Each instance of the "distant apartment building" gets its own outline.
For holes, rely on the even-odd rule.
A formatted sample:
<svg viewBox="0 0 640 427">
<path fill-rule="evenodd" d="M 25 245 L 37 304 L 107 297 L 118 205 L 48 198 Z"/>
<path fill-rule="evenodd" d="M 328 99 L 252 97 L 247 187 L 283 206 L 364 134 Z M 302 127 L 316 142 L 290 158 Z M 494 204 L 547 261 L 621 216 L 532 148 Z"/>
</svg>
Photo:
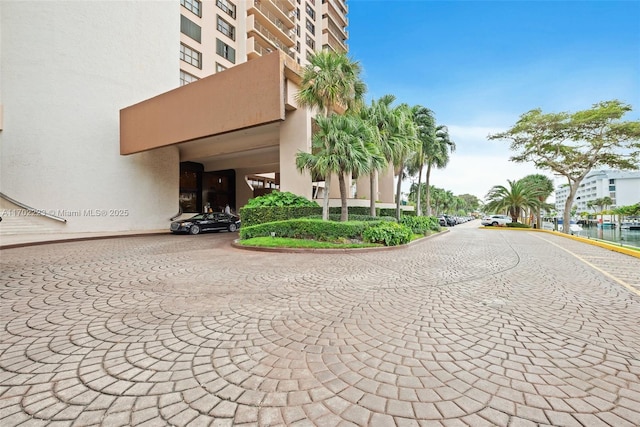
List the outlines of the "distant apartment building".
<svg viewBox="0 0 640 427">
<path fill-rule="evenodd" d="M 347 6 L 345 0 L 178 0 L 149 2 L 140 0 L 75 2 L 56 0 L 43 2 L 6 0 L 0 2 L 0 210 L 0 234 L 166 229 L 170 219 L 183 212 L 198 212 L 208 204 L 215 209 L 228 203 L 236 210 L 254 196 L 275 188 L 312 198 L 312 177 L 295 169 L 295 153 L 311 150 L 312 112 L 298 106 L 294 98 L 299 88 L 301 72 L 311 52 L 323 49 L 347 51 Z M 393 203 L 393 170 L 380 175 L 375 200 Z M 367 199 L 369 183 L 358 190 L 358 199 Z M 329 197 L 339 198 L 336 184 Z"/>
<path fill-rule="evenodd" d="M 640 202 L 640 171 L 598 170 L 594 170 L 589 173 L 581 183 L 576 194 L 573 204 L 576 208 L 578 213 L 583 212 L 587 212 L 594 213 L 593 208 L 589 206 L 589 202 L 606 197 L 610 197 L 613 203 L 609 208 L 631 205 Z M 556 188 L 555 193 L 556 200 L 555 204 L 557 212 L 562 213 L 567 199 L 569 195 L 569 188 L 566 184 Z"/>
</svg>

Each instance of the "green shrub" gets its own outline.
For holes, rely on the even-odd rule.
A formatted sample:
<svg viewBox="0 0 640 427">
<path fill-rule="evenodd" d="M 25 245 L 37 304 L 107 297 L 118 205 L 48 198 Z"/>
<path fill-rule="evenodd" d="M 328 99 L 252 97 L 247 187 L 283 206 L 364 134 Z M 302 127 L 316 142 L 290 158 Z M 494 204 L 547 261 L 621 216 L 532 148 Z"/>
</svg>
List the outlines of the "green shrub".
<svg viewBox="0 0 640 427">
<path fill-rule="evenodd" d="M 507 227 L 518 228 L 531 228 L 531 226 L 521 223 L 517 222 L 513 223 L 507 223 L 506 225 Z"/>
<path fill-rule="evenodd" d="M 370 207 L 358 206 L 348 206 L 348 213 L 351 220 L 351 215 L 363 215 L 370 216 Z M 341 207 L 329 207 L 329 213 L 334 214 L 341 215 Z M 376 207 L 376 215 L 379 216 L 380 209 Z"/>
<path fill-rule="evenodd" d="M 350 214 L 348 219 L 351 221 L 391 221 L 395 222 L 396 221 L 395 217 L 387 217 L 389 216 L 382 217 L 378 216 L 374 217 L 369 215 L 352 215 Z M 341 214 L 329 214 L 329 220 L 334 221 L 340 221 Z M 306 218 L 313 219 L 322 219 L 322 215 L 320 214 L 318 215 L 311 215 Z"/>
<path fill-rule="evenodd" d="M 303 239 L 312 239 L 322 241 L 340 241 L 344 239 L 354 239 L 361 240 L 364 232 L 367 228 L 377 225 L 378 222 L 349 221 L 345 222 L 326 221 L 315 219 L 302 218 L 283 221 L 279 221 L 259 224 L 246 227 L 243 226 L 240 230 L 240 239 L 247 239 L 257 237 L 270 237 L 274 232 L 274 236 L 281 237 Z"/>
<path fill-rule="evenodd" d="M 303 218 L 316 215 L 320 215 L 321 218 L 322 208 L 319 206 L 301 206 L 277 207 L 273 206 L 259 207 L 245 207 L 241 208 L 239 213 L 242 220 L 242 228 L 258 224 L 277 221 L 282 221 L 290 219 Z"/>
<path fill-rule="evenodd" d="M 414 234 L 425 234 L 430 231 L 438 231 L 440 228 L 439 223 L 436 217 L 430 216 L 404 216 L 404 214 L 401 218 L 400 223 L 410 228 Z"/>
<path fill-rule="evenodd" d="M 363 236 L 365 241 L 373 243 L 381 243 L 387 246 L 395 246 L 408 243 L 412 237 L 412 232 L 410 228 L 404 225 L 393 222 L 384 221 L 386 222 L 381 222 L 374 226 L 367 228 L 364 232 Z"/>
<path fill-rule="evenodd" d="M 319 207 L 318 203 L 316 202 L 290 192 L 273 191 L 273 192 L 249 200 L 245 207 L 290 207 L 294 206 L 299 207 Z"/>
</svg>

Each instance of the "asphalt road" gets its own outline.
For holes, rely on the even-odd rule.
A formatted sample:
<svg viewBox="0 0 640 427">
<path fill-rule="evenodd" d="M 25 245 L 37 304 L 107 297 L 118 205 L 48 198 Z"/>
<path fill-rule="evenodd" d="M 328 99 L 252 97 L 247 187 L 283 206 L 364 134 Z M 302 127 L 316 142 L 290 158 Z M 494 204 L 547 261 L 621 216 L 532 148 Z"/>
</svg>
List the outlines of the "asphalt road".
<svg viewBox="0 0 640 427">
<path fill-rule="evenodd" d="M 0 251 L 0 426 L 166 426 L 274 426 L 279 425 L 366 426 L 536 426 L 640 426 L 640 259 L 549 234 L 508 230 L 480 230 L 476 221 L 400 250 L 359 253 L 270 253 L 246 251 L 230 247 L 234 235 L 226 233 L 194 236 L 159 235 L 32 246 Z"/>
</svg>

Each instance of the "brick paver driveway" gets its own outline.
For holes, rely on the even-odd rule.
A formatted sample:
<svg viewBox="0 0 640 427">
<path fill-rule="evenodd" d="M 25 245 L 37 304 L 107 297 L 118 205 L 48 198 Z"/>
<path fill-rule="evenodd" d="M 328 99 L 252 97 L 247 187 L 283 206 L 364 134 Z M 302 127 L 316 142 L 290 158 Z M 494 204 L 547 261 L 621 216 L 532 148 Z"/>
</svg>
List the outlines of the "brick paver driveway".
<svg viewBox="0 0 640 427">
<path fill-rule="evenodd" d="M 248 252 L 229 247 L 233 235 L 155 236 L 54 244 L 1 251 L 0 425 L 106 425 L 272 425 L 473 425 L 640 426 L 640 295 L 640 259 L 543 233 L 476 229 L 477 223 L 455 227 L 451 232 L 399 250 L 368 253 L 298 254 Z"/>
</svg>

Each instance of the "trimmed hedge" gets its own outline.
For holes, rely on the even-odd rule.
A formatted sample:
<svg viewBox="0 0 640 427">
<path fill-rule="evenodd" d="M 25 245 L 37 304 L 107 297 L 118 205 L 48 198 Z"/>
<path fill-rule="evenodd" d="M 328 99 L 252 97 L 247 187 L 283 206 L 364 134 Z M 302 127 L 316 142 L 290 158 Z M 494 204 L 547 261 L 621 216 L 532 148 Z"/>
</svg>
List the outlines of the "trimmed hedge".
<svg viewBox="0 0 640 427">
<path fill-rule="evenodd" d="M 282 221 L 290 219 L 303 218 L 316 215 L 322 215 L 322 207 L 318 206 L 298 206 L 278 207 L 274 206 L 256 207 L 248 207 L 246 206 L 240 209 L 240 216 L 242 220 L 242 228 L 264 223 L 278 221 Z"/>
<path fill-rule="evenodd" d="M 370 207 L 358 206 L 352 206 L 348 208 L 349 216 L 354 215 L 359 215 L 370 216 Z M 334 214 L 341 215 L 341 207 L 330 207 L 329 210 L 330 215 Z M 379 216 L 380 209 L 376 207 L 376 216 Z"/>
<path fill-rule="evenodd" d="M 531 228 L 531 226 L 521 223 L 517 222 L 513 223 L 507 223 L 506 225 L 507 227 L 518 228 Z"/>
<path fill-rule="evenodd" d="M 410 228 L 404 225 L 394 222 L 381 222 L 374 226 L 367 228 L 364 232 L 363 236 L 365 241 L 373 243 L 381 243 L 387 246 L 396 246 L 410 242 L 413 234 Z"/>
<path fill-rule="evenodd" d="M 432 216 L 402 216 L 400 222 L 401 224 L 406 226 L 410 228 L 414 234 L 425 234 L 430 231 L 439 231 L 440 229 L 439 222 L 437 218 Z"/>
<path fill-rule="evenodd" d="M 355 215 L 349 214 L 349 221 L 391 221 L 396 222 L 395 217 L 387 217 L 389 216 L 382 217 L 378 216 L 374 217 L 369 215 Z M 329 214 L 329 220 L 334 221 L 340 221 L 341 214 Z M 312 215 L 306 218 L 313 219 L 322 219 L 322 214 L 318 215 Z"/>
<path fill-rule="evenodd" d="M 282 237 L 304 239 L 312 239 L 322 241 L 340 241 L 346 239 L 361 239 L 365 230 L 373 226 L 378 224 L 378 222 L 370 221 L 371 222 L 355 221 L 339 222 L 305 218 L 303 219 L 297 219 L 264 223 L 245 227 L 244 224 L 240 231 L 240 239 L 246 239 L 257 237 L 269 237 L 273 233 L 278 237 Z"/>
</svg>

